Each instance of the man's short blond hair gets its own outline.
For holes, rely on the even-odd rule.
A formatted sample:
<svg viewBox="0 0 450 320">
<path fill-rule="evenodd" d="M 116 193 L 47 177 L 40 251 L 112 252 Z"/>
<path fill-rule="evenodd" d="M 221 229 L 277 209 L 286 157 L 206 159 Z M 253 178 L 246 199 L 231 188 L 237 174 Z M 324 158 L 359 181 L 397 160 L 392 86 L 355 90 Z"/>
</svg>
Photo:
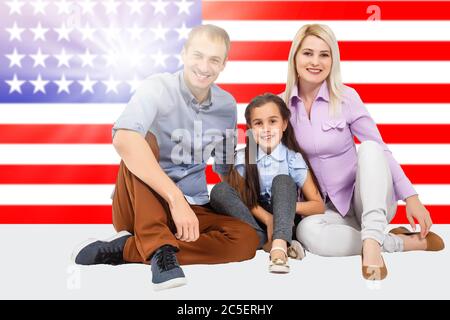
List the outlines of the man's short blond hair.
<svg viewBox="0 0 450 320">
<path fill-rule="evenodd" d="M 190 32 L 187 40 L 184 45 L 184 49 L 187 50 L 190 44 L 195 37 L 202 35 L 206 35 L 210 39 L 214 41 L 220 41 L 224 43 L 226 48 L 225 55 L 225 60 L 228 56 L 228 53 L 230 49 L 230 39 L 228 34 L 223 28 L 210 24 L 200 25 L 193 28 Z"/>
</svg>

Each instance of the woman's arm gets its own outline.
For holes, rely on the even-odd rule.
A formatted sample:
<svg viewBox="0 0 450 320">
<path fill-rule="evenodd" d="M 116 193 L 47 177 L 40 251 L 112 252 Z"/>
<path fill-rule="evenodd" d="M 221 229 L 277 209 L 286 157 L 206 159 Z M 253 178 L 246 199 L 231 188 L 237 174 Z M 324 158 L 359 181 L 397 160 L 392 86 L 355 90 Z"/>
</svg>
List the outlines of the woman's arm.
<svg viewBox="0 0 450 320">
<path fill-rule="evenodd" d="M 303 194 L 306 201 L 301 202 L 297 202 L 296 207 L 296 213 L 303 216 L 306 216 L 323 213 L 325 210 L 325 206 L 323 200 L 317 187 L 315 184 L 309 171 L 308 170 L 306 179 L 301 190 Z"/>
<path fill-rule="evenodd" d="M 358 94 L 353 88 L 348 93 L 347 100 L 349 116 L 349 124 L 352 134 L 357 137 L 359 141 L 363 142 L 369 140 L 377 142 L 384 150 L 390 169 L 392 175 L 396 199 L 405 201 L 407 198 L 417 194 L 409 179 L 406 176 L 400 165 L 394 158 L 391 152 L 383 141 L 375 122 L 371 116 Z"/>
<path fill-rule="evenodd" d="M 375 122 L 371 117 L 368 111 L 357 93 L 353 90 L 351 94 L 349 107 L 350 113 L 350 128 L 353 134 L 362 142 L 368 140 L 376 141 L 384 149 L 389 165 L 393 180 L 395 196 L 397 200 L 402 200 L 406 202 L 406 206 L 407 218 L 414 230 L 415 228 L 414 217 L 421 226 L 421 234 L 424 238 L 433 224 L 429 213 L 419 199 L 416 191 L 399 164 L 394 158 L 391 152 L 383 141 Z"/>
</svg>

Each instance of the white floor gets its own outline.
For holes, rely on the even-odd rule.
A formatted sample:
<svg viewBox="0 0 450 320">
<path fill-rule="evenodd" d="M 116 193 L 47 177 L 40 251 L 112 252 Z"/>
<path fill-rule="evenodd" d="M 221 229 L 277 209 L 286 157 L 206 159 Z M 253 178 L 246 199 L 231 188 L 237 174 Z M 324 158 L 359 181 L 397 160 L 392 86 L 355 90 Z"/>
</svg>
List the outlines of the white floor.
<svg viewBox="0 0 450 320">
<path fill-rule="evenodd" d="M 438 253 L 416 252 L 393 254 L 384 254 L 389 273 L 388 279 L 380 283 L 365 282 L 361 277 L 360 257 L 336 258 L 323 258 L 310 254 L 302 261 L 291 261 L 291 273 L 287 275 L 274 275 L 267 272 L 268 255 L 260 250 L 254 259 L 244 262 L 210 266 L 205 265 L 185 266 L 184 270 L 188 280 L 187 286 L 155 293 L 151 286 L 151 274 L 149 266 L 136 264 L 117 266 L 102 266 L 81 267 L 71 264 L 69 257 L 74 246 L 89 237 L 108 238 L 113 232 L 112 227 L 107 225 L 0 225 L 1 252 L 0 257 L 0 299 L 337 299 L 450 299 L 450 291 L 447 287 L 450 283 L 450 248 Z M 433 230 L 443 236 L 446 242 L 450 247 L 450 225 L 435 225 Z"/>
</svg>

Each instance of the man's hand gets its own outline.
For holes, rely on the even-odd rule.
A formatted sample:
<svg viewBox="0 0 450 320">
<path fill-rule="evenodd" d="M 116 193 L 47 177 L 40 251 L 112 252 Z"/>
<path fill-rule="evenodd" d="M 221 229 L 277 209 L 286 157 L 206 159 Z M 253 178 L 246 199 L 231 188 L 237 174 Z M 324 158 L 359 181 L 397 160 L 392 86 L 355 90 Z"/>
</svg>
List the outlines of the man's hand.
<svg viewBox="0 0 450 320">
<path fill-rule="evenodd" d="M 172 217 L 176 227 L 177 231 L 175 235 L 179 240 L 189 242 L 196 241 L 199 237 L 199 224 L 198 219 L 196 215 L 191 208 L 183 196 L 179 196 L 169 204 Z"/>
</svg>

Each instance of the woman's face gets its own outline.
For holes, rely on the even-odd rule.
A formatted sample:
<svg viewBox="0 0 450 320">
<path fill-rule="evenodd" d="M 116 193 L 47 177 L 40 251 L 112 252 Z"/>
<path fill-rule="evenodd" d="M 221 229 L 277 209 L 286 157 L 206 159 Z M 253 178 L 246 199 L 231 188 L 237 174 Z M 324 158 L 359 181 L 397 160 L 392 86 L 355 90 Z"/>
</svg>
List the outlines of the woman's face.
<svg viewBox="0 0 450 320">
<path fill-rule="evenodd" d="M 295 56 L 296 70 L 301 82 L 306 84 L 317 85 L 321 84 L 326 79 L 330 73 L 332 64 L 331 49 L 324 40 L 314 36 L 307 36 L 303 41 L 300 48 Z"/>
<path fill-rule="evenodd" d="M 259 107 L 254 108 L 251 113 L 251 120 L 250 127 L 251 127 L 253 136 L 256 142 L 266 153 L 270 153 L 281 141 L 283 133 L 287 126 L 287 121 L 283 120 L 282 116 L 277 105 L 273 102 L 269 102 Z"/>
</svg>

